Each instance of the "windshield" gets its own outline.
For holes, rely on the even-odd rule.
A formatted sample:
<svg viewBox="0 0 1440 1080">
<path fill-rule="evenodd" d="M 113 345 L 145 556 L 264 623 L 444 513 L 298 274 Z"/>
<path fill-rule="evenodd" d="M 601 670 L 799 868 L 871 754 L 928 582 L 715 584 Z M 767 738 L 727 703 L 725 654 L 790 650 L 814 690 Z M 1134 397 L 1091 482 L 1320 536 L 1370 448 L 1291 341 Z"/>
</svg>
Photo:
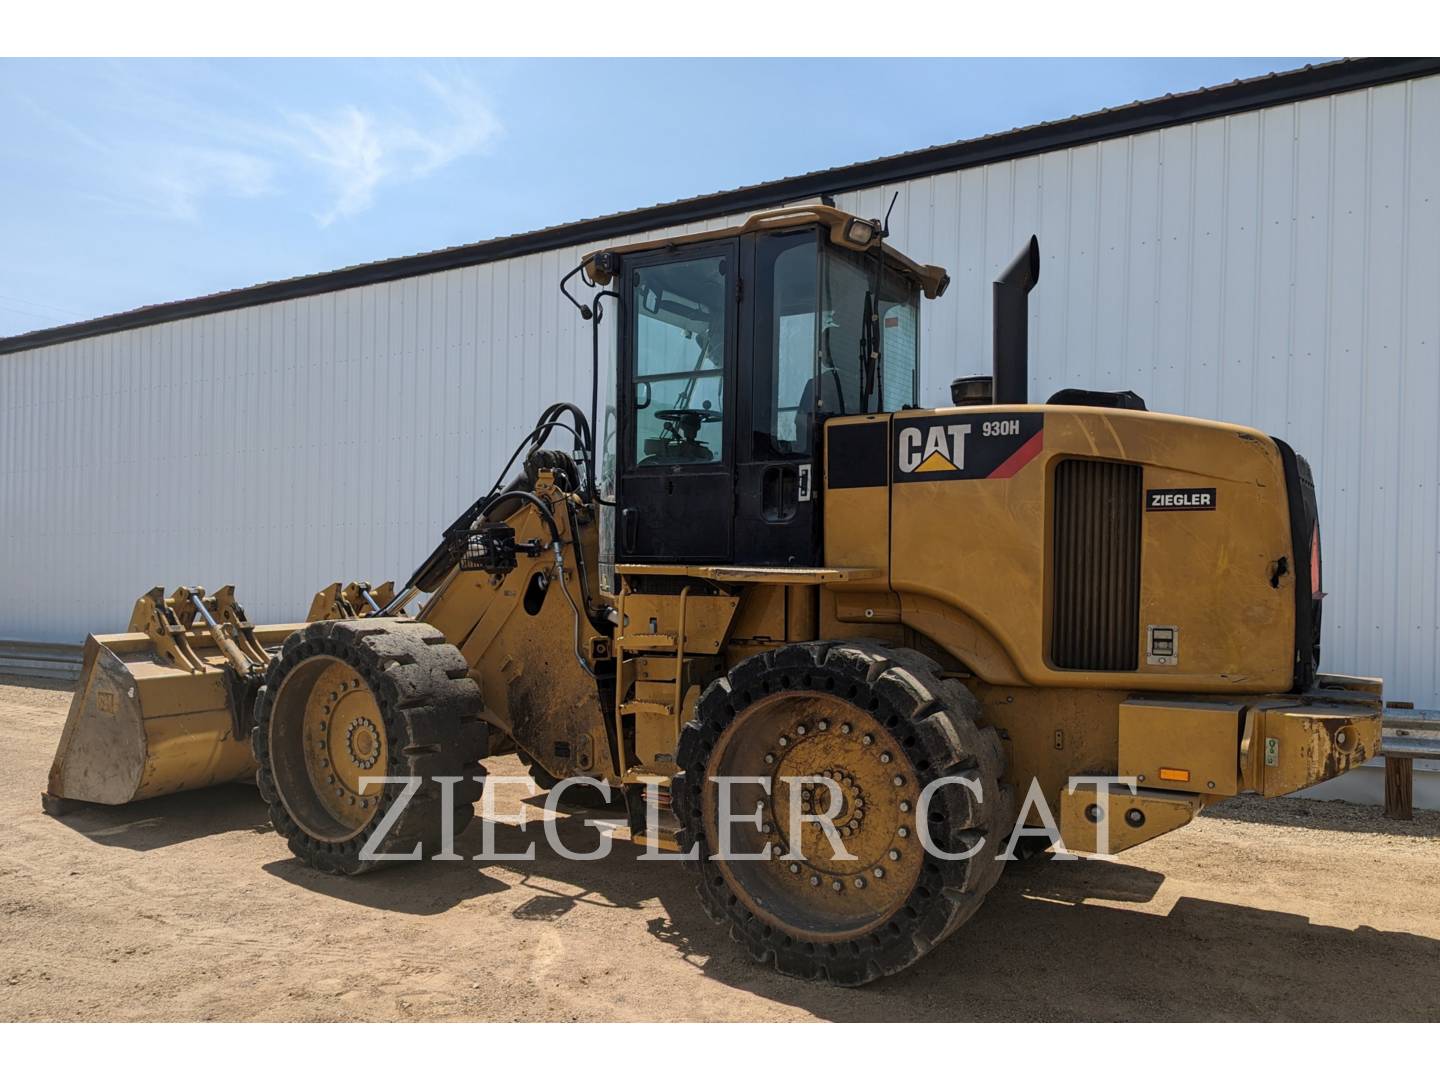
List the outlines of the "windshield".
<svg viewBox="0 0 1440 1080">
<path fill-rule="evenodd" d="M 898 410 L 918 403 L 918 288 L 887 266 L 880 275 L 878 300 L 874 294 L 876 287 L 876 255 L 828 247 L 823 258 L 820 306 L 820 390 L 817 411 L 835 416 Z M 872 347 L 867 330 L 867 319 L 877 303 L 881 339 L 878 343 L 881 359 L 872 373 L 866 369 Z"/>
</svg>

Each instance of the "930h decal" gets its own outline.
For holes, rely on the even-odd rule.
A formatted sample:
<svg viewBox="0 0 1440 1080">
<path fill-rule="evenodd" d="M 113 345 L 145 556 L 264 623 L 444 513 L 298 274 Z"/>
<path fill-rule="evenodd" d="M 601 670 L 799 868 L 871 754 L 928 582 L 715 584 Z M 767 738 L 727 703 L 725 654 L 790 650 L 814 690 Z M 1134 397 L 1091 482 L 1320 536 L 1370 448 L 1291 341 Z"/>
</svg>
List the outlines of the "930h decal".
<svg viewBox="0 0 1440 1080">
<path fill-rule="evenodd" d="M 894 421 L 894 482 L 905 482 L 1005 478 L 1014 475 L 1042 450 L 1044 416 L 1040 413 L 968 413 Z"/>
</svg>

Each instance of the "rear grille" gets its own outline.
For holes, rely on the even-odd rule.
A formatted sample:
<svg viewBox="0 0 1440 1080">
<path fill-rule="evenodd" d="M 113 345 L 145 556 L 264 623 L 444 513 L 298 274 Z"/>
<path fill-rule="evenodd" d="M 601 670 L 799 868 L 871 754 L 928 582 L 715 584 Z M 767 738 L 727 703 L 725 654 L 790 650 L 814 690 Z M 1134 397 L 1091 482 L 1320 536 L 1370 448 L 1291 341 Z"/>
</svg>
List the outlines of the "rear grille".
<svg viewBox="0 0 1440 1080">
<path fill-rule="evenodd" d="M 1055 476 L 1054 556 L 1054 600 L 1051 652 L 1054 667 L 1101 671 L 1129 671 L 1138 669 L 1142 472 L 1140 466 L 1075 458 L 1059 463 Z"/>
</svg>

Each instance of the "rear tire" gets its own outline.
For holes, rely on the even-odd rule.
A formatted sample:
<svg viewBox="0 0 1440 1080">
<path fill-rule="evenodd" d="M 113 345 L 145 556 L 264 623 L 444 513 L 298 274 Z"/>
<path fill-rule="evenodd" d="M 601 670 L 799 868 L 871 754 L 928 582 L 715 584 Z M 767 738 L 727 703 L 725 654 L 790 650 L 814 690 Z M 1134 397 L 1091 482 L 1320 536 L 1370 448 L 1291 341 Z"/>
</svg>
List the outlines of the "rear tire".
<svg viewBox="0 0 1440 1080">
<path fill-rule="evenodd" d="M 996 858 L 1015 820 L 1014 792 L 1002 779 L 1006 755 L 995 730 L 980 727 L 980 705 L 959 680 L 941 678 L 939 664 L 916 651 L 885 646 L 819 642 L 791 645 L 750 658 L 708 687 L 680 737 L 674 793 L 682 852 L 698 844 L 699 895 L 706 909 L 755 960 L 788 975 L 853 987 L 902 970 L 918 961 L 974 914 L 1004 867 Z M 834 778 L 842 799 L 833 819 L 854 862 L 814 853 L 802 834 L 804 860 L 712 861 L 719 835 L 715 776 L 769 776 L 771 794 L 738 784 L 731 787 L 731 821 L 759 811 L 763 824 L 731 826 L 732 852 L 754 851 L 773 841 L 777 853 L 788 849 L 790 787 L 781 777 L 813 775 Z M 824 813 L 832 796 L 813 784 L 796 784 L 794 797 Z M 955 782 L 934 788 L 925 821 L 917 822 L 919 791 L 941 778 L 963 778 L 977 790 Z M 967 860 L 940 860 L 919 843 L 918 829 L 926 829 L 933 847 L 943 852 L 978 851 Z"/>
<path fill-rule="evenodd" d="M 364 776 L 386 775 L 418 781 L 413 794 L 373 851 L 378 854 L 408 854 L 418 849 L 422 860 L 442 850 L 442 786 L 435 778 L 456 777 L 450 827 L 457 836 L 474 817 L 474 804 L 483 790 L 488 728 L 480 718 L 481 698 L 463 657 L 434 627 L 399 618 L 315 622 L 290 636 L 258 695 L 251 744 L 258 765 L 257 782 L 276 830 L 305 864 L 325 872 L 354 875 L 397 864 L 397 860 L 361 859 L 360 853 L 408 785 L 363 783 Z"/>
</svg>

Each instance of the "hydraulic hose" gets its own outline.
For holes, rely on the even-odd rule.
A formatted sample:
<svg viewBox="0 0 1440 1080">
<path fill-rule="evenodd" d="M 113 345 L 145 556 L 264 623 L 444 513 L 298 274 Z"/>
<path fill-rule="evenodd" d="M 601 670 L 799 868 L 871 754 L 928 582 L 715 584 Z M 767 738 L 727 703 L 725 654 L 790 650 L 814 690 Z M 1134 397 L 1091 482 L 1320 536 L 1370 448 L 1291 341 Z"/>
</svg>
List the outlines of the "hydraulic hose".
<svg viewBox="0 0 1440 1080">
<path fill-rule="evenodd" d="M 582 623 L 586 621 L 574 599 L 565 585 L 564 576 L 564 562 L 561 547 L 558 543 L 554 547 L 555 564 L 557 583 L 574 614 L 574 629 L 573 650 L 576 660 L 583 671 L 592 678 L 596 678 L 596 673 L 585 658 L 581 650 L 582 630 Z"/>
<path fill-rule="evenodd" d="M 503 480 L 524 451 L 541 445 L 555 429 L 572 432 L 587 464 L 587 485 L 592 496 L 595 492 L 593 435 L 588 421 L 580 408 L 572 403 L 560 402 L 546 408 L 534 428 L 520 440 L 488 492 L 469 506 L 444 530 L 440 543 L 411 575 L 401 593 L 416 588 L 427 593 L 434 589 L 459 559 L 457 541 L 470 530 L 474 522 L 483 518 L 497 501 L 521 495 L 521 491 L 513 486 L 502 489 Z M 540 507 L 554 542 L 560 533 L 547 506 L 531 494 L 528 498 Z M 575 420 L 574 426 L 564 423 L 559 417 L 567 413 Z M 391 614 L 396 606 L 393 601 L 379 614 Z"/>
</svg>

